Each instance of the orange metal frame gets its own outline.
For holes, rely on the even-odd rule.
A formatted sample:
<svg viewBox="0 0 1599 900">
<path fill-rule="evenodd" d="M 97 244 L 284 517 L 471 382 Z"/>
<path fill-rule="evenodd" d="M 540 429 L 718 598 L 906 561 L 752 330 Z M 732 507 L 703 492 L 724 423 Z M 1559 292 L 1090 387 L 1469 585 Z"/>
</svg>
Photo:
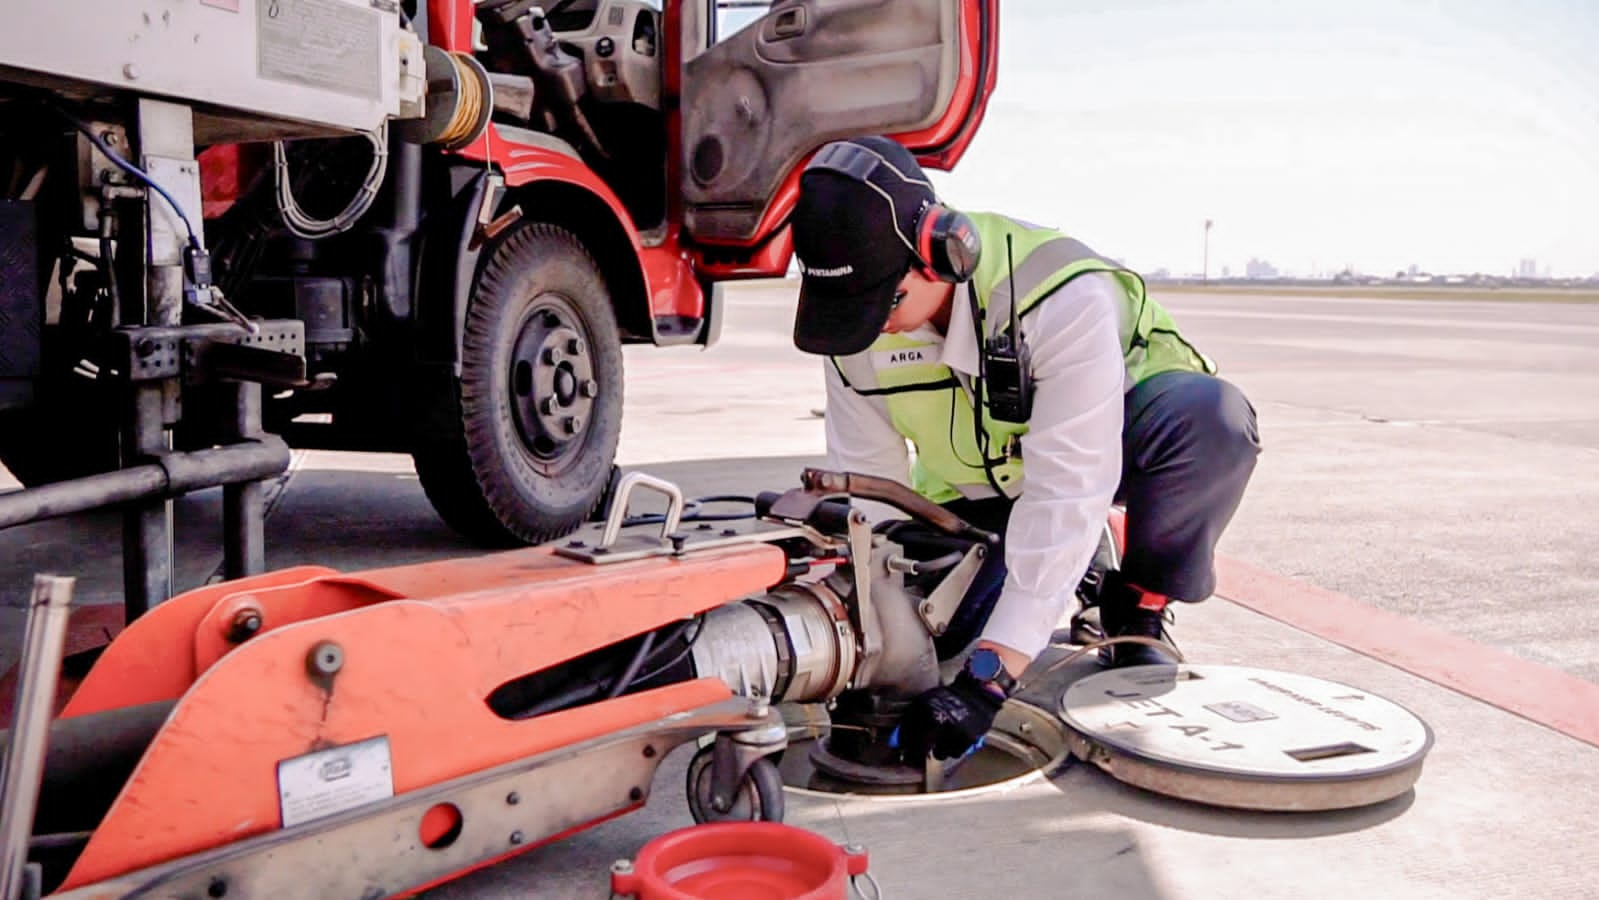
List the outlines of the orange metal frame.
<svg viewBox="0 0 1599 900">
<path fill-rule="evenodd" d="M 596 567 L 538 548 L 345 575 L 319 567 L 297 568 L 198 589 L 161 605 L 128 627 L 107 650 L 67 704 L 63 716 L 74 716 L 158 700 L 179 700 L 61 888 L 71 888 L 280 828 L 277 763 L 303 754 L 381 735 L 388 737 L 396 795 L 724 699 L 731 691 L 715 678 L 690 681 L 520 721 L 505 721 L 490 710 L 485 698 L 501 684 L 775 585 L 784 577 L 785 559 L 780 549 L 762 544 Z M 309 651 L 328 641 L 343 650 L 342 669 L 319 682 L 306 668 Z M 229 633 L 239 614 L 260 616 L 260 629 L 239 643 Z"/>
</svg>

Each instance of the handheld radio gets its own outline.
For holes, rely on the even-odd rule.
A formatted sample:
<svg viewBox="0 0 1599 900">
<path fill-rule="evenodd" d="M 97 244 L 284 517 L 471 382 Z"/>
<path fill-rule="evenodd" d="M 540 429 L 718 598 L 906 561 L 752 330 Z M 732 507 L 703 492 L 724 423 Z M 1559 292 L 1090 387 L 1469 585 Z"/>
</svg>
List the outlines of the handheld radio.
<svg viewBox="0 0 1599 900">
<path fill-rule="evenodd" d="M 984 340 L 982 359 L 983 373 L 987 388 L 988 408 L 993 419 L 1014 424 L 1022 424 L 1028 421 L 1032 409 L 1033 393 L 1030 372 L 1030 351 L 1020 331 L 1017 309 L 1021 299 L 1015 293 L 1013 252 L 1011 238 L 1007 233 L 1007 261 L 1010 290 L 1009 330 Z"/>
</svg>

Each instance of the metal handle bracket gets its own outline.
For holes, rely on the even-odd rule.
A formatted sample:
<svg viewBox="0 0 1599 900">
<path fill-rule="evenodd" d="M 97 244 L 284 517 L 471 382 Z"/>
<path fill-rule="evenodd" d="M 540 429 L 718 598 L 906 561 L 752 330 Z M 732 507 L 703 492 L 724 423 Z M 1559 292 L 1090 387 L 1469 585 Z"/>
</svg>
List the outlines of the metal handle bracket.
<svg viewBox="0 0 1599 900">
<path fill-rule="evenodd" d="M 633 489 L 643 487 L 660 493 L 668 497 L 668 508 L 662 525 L 661 540 L 665 541 L 678 530 L 685 505 L 684 497 L 680 488 L 670 482 L 639 472 L 632 472 L 623 476 L 618 483 L 614 500 L 606 520 L 599 547 L 608 549 L 614 545 L 627 517 L 627 510 Z"/>
</svg>

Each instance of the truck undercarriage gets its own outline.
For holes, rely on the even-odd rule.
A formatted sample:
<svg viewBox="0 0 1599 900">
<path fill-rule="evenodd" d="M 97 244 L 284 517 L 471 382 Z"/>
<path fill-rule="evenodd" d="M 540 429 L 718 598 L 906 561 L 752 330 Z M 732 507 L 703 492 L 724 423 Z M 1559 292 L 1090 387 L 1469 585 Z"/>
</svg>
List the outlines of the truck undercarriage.
<svg viewBox="0 0 1599 900">
<path fill-rule="evenodd" d="M 130 617 L 171 594 L 169 497 L 183 491 L 229 482 L 228 575 L 260 570 L 259 482 L 287 464 L 281 435 L 294 445 L 410 452 L 429 496 L 447 523 L 488 546 L 535 542 L 567 532 L 586 518 L 609 483 L 621 416 L 621 343 L 708 340 L 705 319 L 655 321 L 625 228 L 658 227 L 665 214 L 665 173 L 657 40 L 660 13 L 639 2 L 611 2 L 606 25 L 596 11 L 554 9 L 573 30 L 559 37 L 533 3 L 432 4 L 480 27 L 478 53 L 448 52 L 416 37 L 428 17 L 410 6 L 388 17 L 340 0 L 294 0 L 275 19 L 270 3 L 220 29 L 204 8 L 128 26 L 152 45 L 119 71 L 75 70 L 23 52 L 24 33 L 5 43 L 0 91 L 0 251 L 7 264 L 0 292 L 0 458 L 25 485 L 53 491 L 0 501 L 0 521 L 8 524 L 143 497 L 128 523 Z M 195 44 L 287 54 L 281 70 L 218 68 L 205 91 L 192 85 L 193 69 L 161 66 L 191 33 Z M 195 451 L 222 458 L 241 441 L 261 450 L 249 464 L 215 467 L 198 480 L 166 471 Z M 567 164 L 570 177 L 511 187 L 518 161 Z M 484 137 L 492 117 L 497 140 L 480 160 L 454 152 Z M 368 81 L 377 102 L 349 102 L 352 81 Z M 373 46 L 389 48 L 358 61 L 326 58 Z M 42 4 L 45 25 L 73 12 L 61 4 Z M 182 103 L 149 96 L 181 90 L 194 94 Z M 67 29 L 50 48 L 70 57 Z"/>
</svg>

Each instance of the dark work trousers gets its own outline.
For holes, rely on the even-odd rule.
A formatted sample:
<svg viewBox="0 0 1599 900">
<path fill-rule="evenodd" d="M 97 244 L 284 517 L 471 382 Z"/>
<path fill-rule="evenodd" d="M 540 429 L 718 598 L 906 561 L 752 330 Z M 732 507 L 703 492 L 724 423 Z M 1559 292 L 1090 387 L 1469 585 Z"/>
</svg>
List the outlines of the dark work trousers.
<svg viewBox="0 0 1599 900">
<path fill-rule="evenodd" d="M 1209 598 L 1215 587 L 1214 556 L 1216 544 L 1235 513 L 1261 452 L 1255 411 L 1240 389 L 1223 379 L 1201 373 L 1169 372 L 1146 379 L 1126 394 L 1123 433 L 1123 472 L 1115 500 L 1126 508 L 1126 547 L 1121 566 L 1125 580 L 1147 591 L 1188 603 Z M 1006 575 L 1002 545 L 986 559 L 945 634 L 936 640 L 940 659 L 954 657 L 979 636 L 999 596 Z M 1012 501 L 998 498 L 985 500 L 955 500 L 944 506 L 978 526 L 1003 535 Z M 1061 590 L 1074 590 L 1076 585 L 1061 585 Z"/>
</svg>

